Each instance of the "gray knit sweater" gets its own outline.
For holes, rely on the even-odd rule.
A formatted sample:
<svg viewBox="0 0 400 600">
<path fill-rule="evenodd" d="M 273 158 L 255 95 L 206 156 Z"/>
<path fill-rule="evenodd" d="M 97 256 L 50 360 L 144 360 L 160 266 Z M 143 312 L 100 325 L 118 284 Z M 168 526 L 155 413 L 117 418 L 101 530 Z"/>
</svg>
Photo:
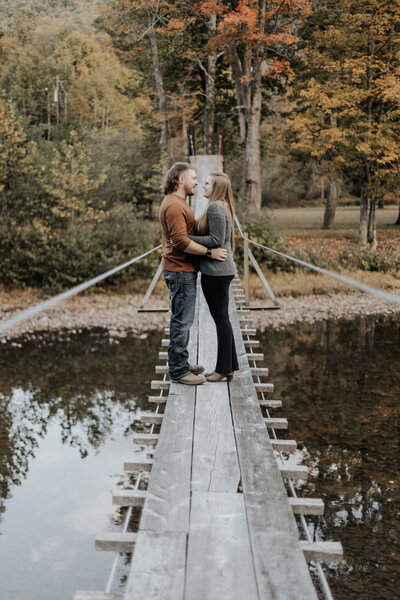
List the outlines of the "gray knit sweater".
<svg viewBox="0 0 400 600">
<path fill-rule="evenodd" d="M 236 267 L 232 257 L 230 245 L 232 225 L 232 220 L 229 210 L 223 201 L 217 201 L 209 204 L 207 211 L 207 227 L 206 231 L 207 235 L 201 236 L 188 235 L 190 239 L 209 248 L 226 248 L 228 252 L 226 261 L 222 262 L 203 256 L 199 256 L 200 270 L 204 274 L 216 276 L 225 275 L 236 275 Z"/>
</svg>

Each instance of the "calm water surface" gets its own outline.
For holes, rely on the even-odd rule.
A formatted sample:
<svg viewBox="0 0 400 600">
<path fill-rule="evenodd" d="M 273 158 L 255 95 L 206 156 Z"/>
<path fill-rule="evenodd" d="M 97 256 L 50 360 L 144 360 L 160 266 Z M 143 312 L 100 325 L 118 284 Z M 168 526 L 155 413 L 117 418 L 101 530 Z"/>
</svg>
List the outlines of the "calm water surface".
<svg viewBox="0 0 400 600">
<path fill-rule="evenodd" d="M 104 589 L 114 555 L 93 551 L 96 532 L 117 526 L 120 516 L 111 505 L 111 491 L 121 481 L 123 461 L 133 453 L 130 433 L 141 428 L 137 420 L 141 408 L 149 409 L 146 402 L 162 335 L 155 332 L 142 339 L 127 337 L 116 342 L 100 330 L 69 335 L 46 334 L 0 346 L 0 600 L 71 600 L 76 589 Z M 283 399 L 281 414 L 289 419 L 289 436 L 299 441 L 298 459 L 311 468 L 311 476 L 302 493 L 323 498 L 326 505 L 324 518 L 308 520 L 315 539 L 342 541 L 346 561 L 326 568 L 335 600 L 394 600 L 400 597 L 400 497 L 399 460 L 400 366 L 400 322 L 369 319 L 349 323 L 327 322 L 258 335 L 276 391 L 273 397 Z M 123 557 L 117 574 L 116 587 L 127 576 Z"/>
<path fill-rule="evenodd" d="M 400 598 L 400 392 L 400 320 L 359 319 L 351 322 L 328 322 L 292 327 L 284 332 L 267 332 L 259 336 L 276 391 L 274 397 L 283 399 L 281 414 L 289 420 L 289 437 L 299 441 L 299 455 L 312 472 L 303 494 L 324 498 L 325 516 L 309 522 L 314 539 L 342 541 L 345 560 L 336 569 L 333 564 L 327 570 L 332 591 L 336 600 L 394 600 Z"/>
<path fill-rule="evenodd" d="M 149 408 L 146 399 L 154 372 L 161 335 L 155 331 L 143 339 L 127 338 L 112 341 L 106 332 L 96 331 L 61 337 L 47 333 L 33 339 L 20 339 L 17 344 L 0 344 L 0 600 L 72 600 L 75 590 L 104 590 L 115 554 L 94 551 L 94 539 L 97 532 L 115 527 L 120 520 L 120 514 L 111 505 L 111 492 L 123 478 L 123 460 L 133 456 L 132 431 L 142 429 L 137 419 L 141 407 Z M 127 575 L 123 556 L 116 579 L 116 590 Z"/>
</svg>

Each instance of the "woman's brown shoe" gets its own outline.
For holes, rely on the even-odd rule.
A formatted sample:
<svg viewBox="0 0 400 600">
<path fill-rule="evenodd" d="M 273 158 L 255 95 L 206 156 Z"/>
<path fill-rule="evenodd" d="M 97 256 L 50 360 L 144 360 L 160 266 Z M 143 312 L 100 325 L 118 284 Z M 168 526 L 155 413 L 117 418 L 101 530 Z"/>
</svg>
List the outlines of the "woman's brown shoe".
<svg viewBox="0 0 400 600">
<path fill-rule="evenodd" d="M 205 374 L 207 381 L 212 382 L 218 382 L 222 381 L 226 378 L 228 382 L 232 380 L 233 378 L 233 372 L 225 375 L 217 373 L 215 370 L 213 373 L 209 374 Z"/>
</svg>

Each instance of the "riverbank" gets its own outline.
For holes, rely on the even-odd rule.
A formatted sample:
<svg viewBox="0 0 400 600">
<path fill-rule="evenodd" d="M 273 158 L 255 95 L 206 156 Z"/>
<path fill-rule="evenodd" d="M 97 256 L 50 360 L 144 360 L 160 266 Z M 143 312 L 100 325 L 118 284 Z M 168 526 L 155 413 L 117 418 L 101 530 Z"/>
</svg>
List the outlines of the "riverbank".
<svg viewBox="0 0 400 600">
<path fill-rule="evenodd" d="M 149 330 L 160 330 L 168 324 L 168 312 L 140 313 L 136 311 L 144 297 L 140 294 L 92 294 L 87 296 L 79 296 L 61 303 L 57 306 L 33 318 L 1 336 L 1 342 L 23 335 L 41 331 L 68 331 L 73 333 L 84 329 L 101 328 L 107 329 L 111 337 L 123 337 L 128 334 L 140 335 Z M 281 310 L 261 311 L 252 311 L 253 326 L 262 331 L 266 329 L 282 329 L 289 325 L 301 322 L 311 323 L 323 320 L 353 319 L 359 316 L 382 315 L 389 316 L 400 312 L 400 306 L 387 303 L 367 294 L 355 293 L 334 293 L 336 294 L 302 296 L 297 298 L 291 297 L 279 298 Z M 10 296 L 0 306 L 0 320 L 7 319 L 27 306 L 21 298 Z M 148 308 L 168 308 L 168 297 L 153 296 L 149 301 Z M 265 300 L 255 300 L 251 306 L 266 306 L 269 302 Z"/>
</svg>

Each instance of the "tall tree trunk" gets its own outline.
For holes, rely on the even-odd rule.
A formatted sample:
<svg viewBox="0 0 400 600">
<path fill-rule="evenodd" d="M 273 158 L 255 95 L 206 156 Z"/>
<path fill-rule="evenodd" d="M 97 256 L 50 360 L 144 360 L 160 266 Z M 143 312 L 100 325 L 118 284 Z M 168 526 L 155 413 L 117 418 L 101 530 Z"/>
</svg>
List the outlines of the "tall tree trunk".
<svg viewBox="0 0 400 600">
<path fill-rule="evenodd" d="M 244 200 L 244 207 L 247 214 L 252 214 L 260 211 L 262 202 L 260 152 L 260 133 L 262 90 L 262 77 L 261 66 L 254 72 L 252 68 L 250 51 L 247 49 L 240 55 L 231 56 L 232 75 L 235 83 L 243 157 L 243 174 L 240 189 L 240 195 Z"/>
<path fill-rule="evenodd" d="M 217 61 L 217 52 L 212 52 L 207 55 L 207 69 L 204 69 L 205 75 L 205 89 L 206 99 L 204 119 L 204 150 L 205 154 L 214 154 L 215 149 L 214 136 L 215 108 L 215 85 Z M 215 12 L 209 19 L 207 23 L 208 39 L 210 39 L 215 35 L 217 19 Z"/>
<path fill-rule="evenodd" d="M 323 225 L 323 229 L 331 229 L 334 223 L 335 216 L 336 210 L 337 202 L 339 198 L 339 192 L 340 184 L 339 180 L 337 176 L 330 176 L 329 181 L 329 185 L 324 216 Z"/>
<path fill-rule="evenodd" d="M 360 213 L 359 236 L 359 240 L 360 244 L 366 246 L 368 243 L 368 222 L 369 200 L 369 196 L 368 189 L 365 185 L 361 190 L 360 205 Z"/>
<path fill-rule="evenodd" d="M 376 204 L 375 199 L 371 199 L 370 203 L 368 223 L 368 234 L 367 239 L 372 248 L 376 249 L 377 245 L 376 226 L 376 215 L 375 206 Z"/>
<path fill-rule="evenodd" d="M 187 161 L 188 149 L 188 125 L 187 121 L 185 117 L 183 117 L 182 120 L 182 153 L 185 158 L 183 159 Z"/>
<path fill-rule="evenodd" d="M 246 211 L 249 214 L 255 213 L 261 210 L 262 201 L 261 178 L 260 149 L 260 128 L 261 106 L 261 86 L 256 92 L 256 96 L 253 100 L 248 121 L 244 151 L 244 166 Z"/>
<path fill-rule="evenodd" d="M 152 30 L 149 35 L 152 51 L 154 75 L 155 77 L 156 87 L 159 100 L 159 109 L 161 124 L 160 146 L 161 154 L 161 161 L 163 176 L 165 176 L 170 166 L 171 159 L 169 127 L 166 96 L 164 88 L 159 59 L 158 47 L 155 33 Z M 149 13 L 148 18 L 148 26 L 151 27 L 152 23 L 151 16 Z"/>
</svg>

